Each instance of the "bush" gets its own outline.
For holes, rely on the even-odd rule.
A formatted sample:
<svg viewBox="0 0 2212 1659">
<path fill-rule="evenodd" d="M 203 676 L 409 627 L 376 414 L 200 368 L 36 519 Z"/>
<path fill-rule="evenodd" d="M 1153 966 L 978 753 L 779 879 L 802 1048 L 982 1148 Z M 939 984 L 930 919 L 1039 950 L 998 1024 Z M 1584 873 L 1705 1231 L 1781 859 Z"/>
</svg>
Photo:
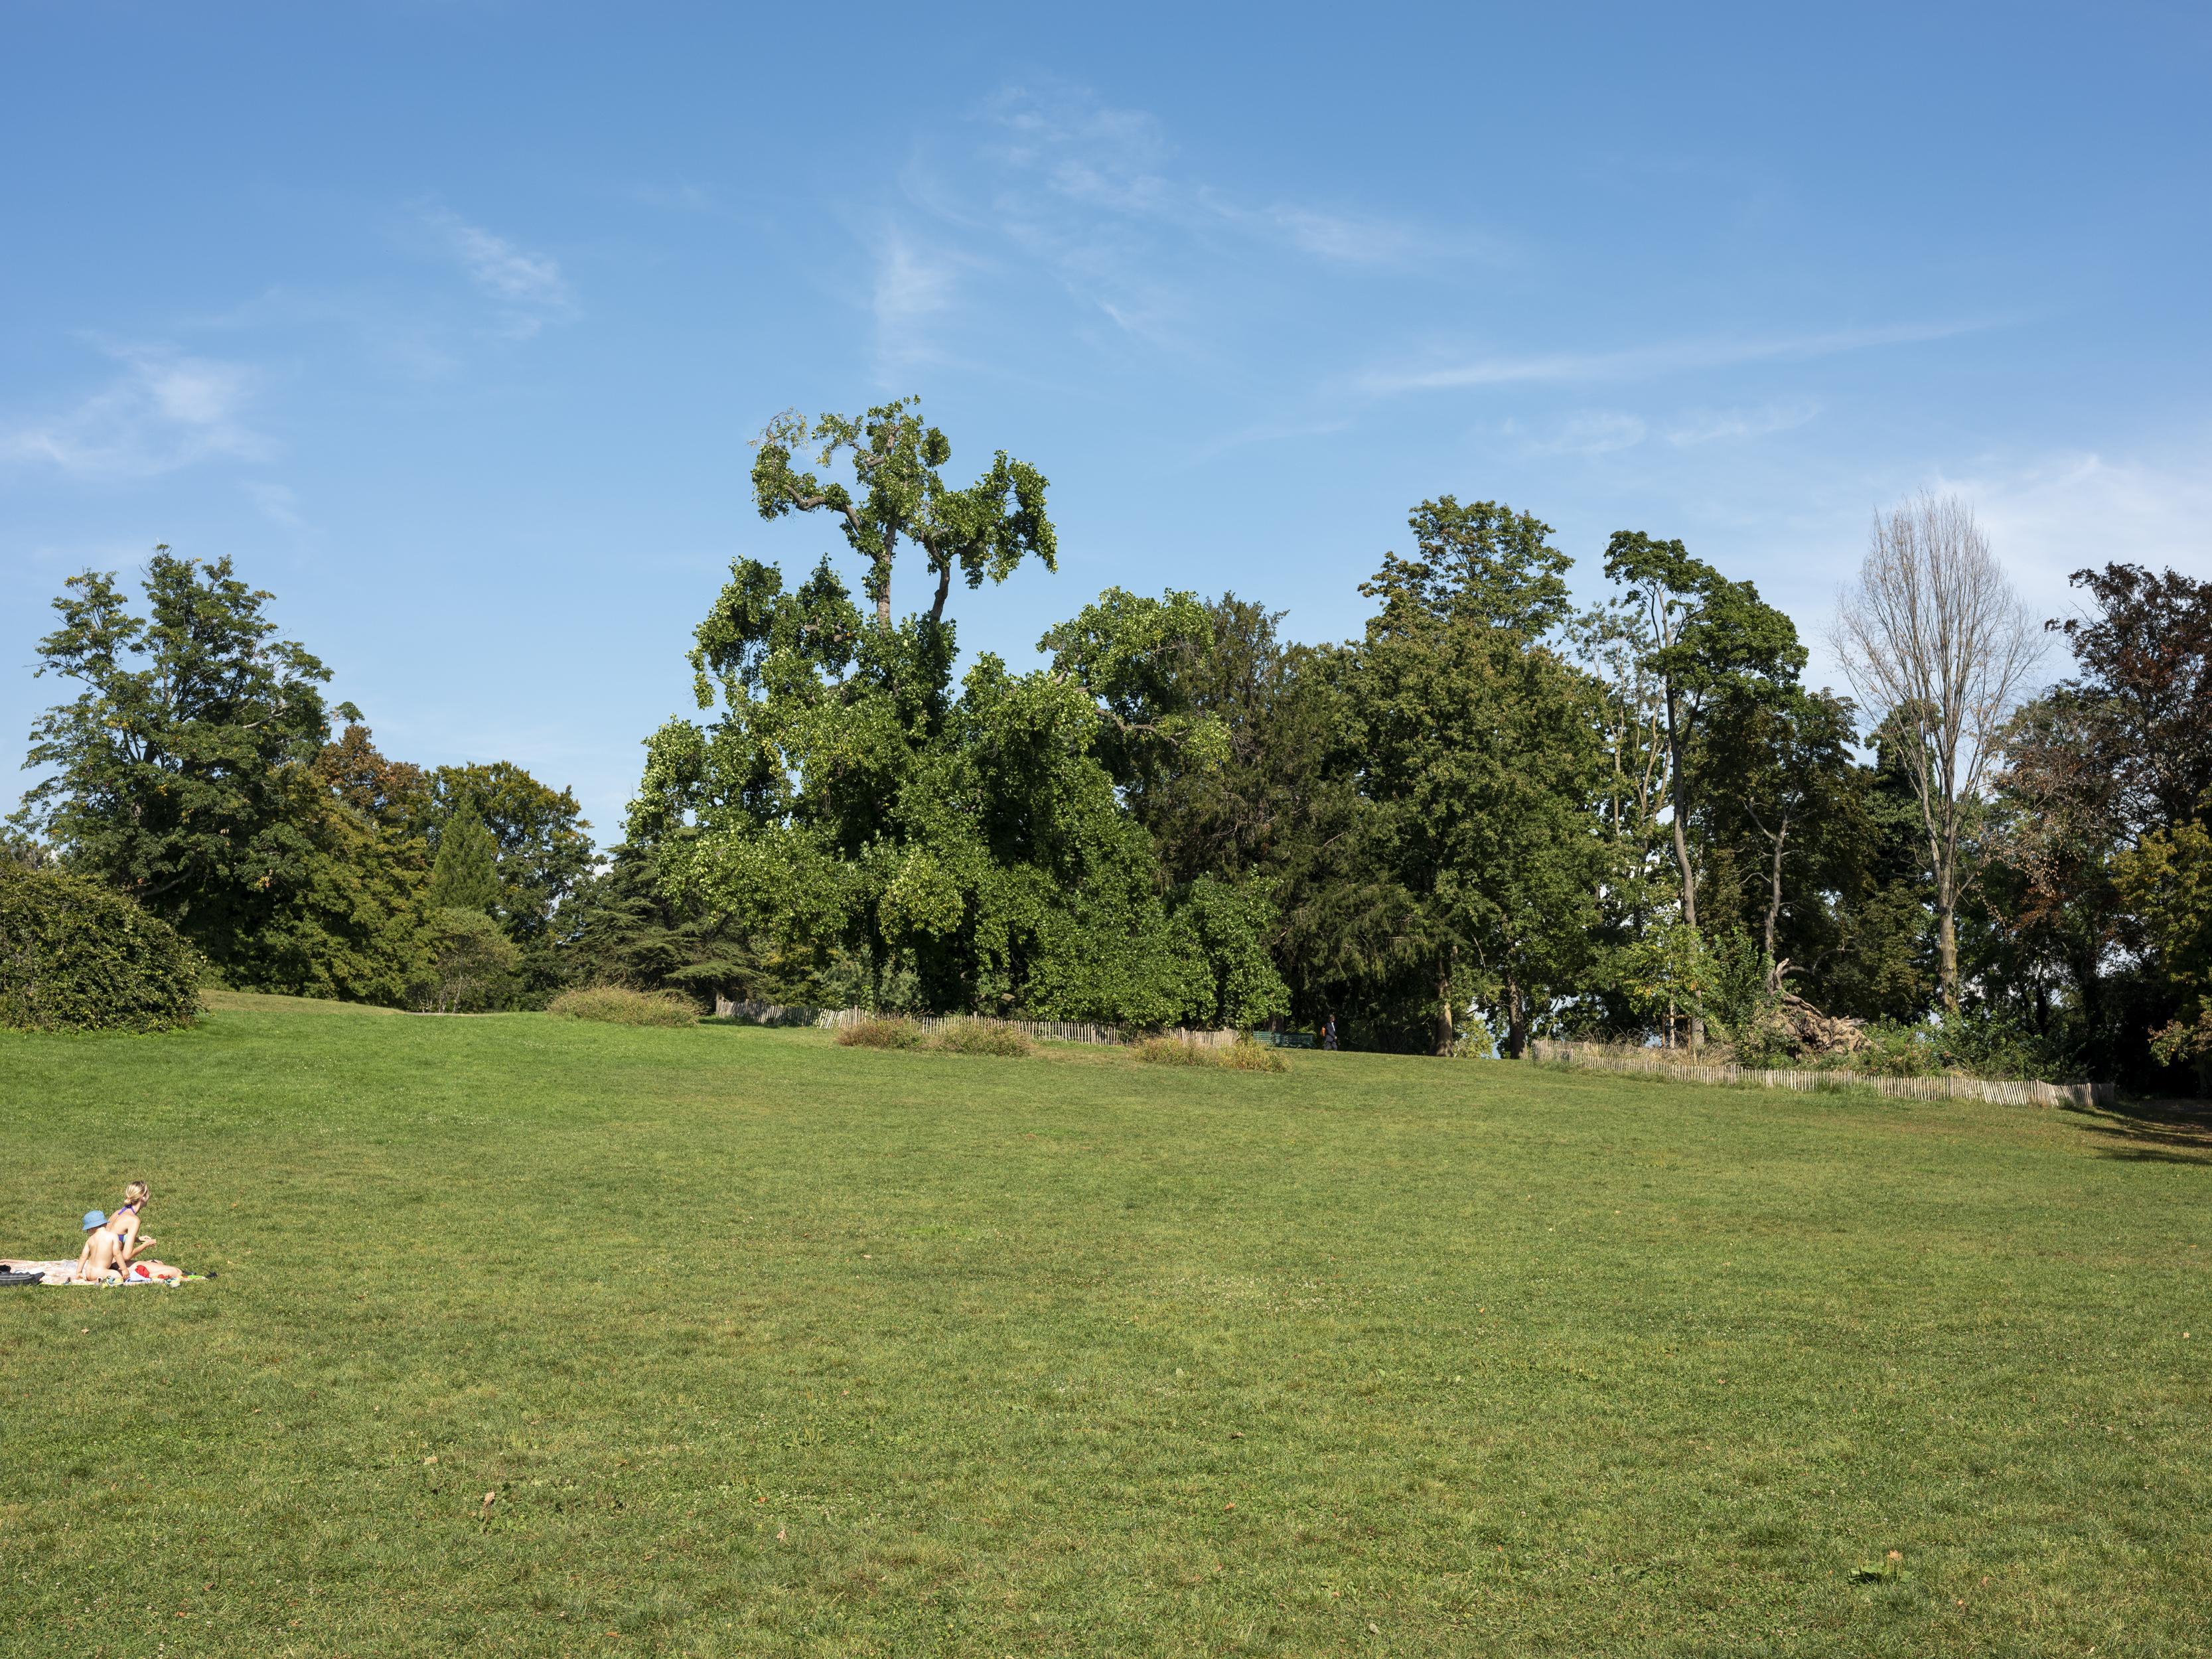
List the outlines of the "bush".
<svg viewBox="0 0 2212 1659">
<path fill-rule="evenodd" d="M 204 964 L 173 928 L 101 884 L 51 868 L 30 870 L 13 860 L 0 862 L 0 1025 L 43 1031 L 159 1031 L 191 1024 L 199 1007 L 198 982 Z"/>
<path fill-rule="evenodd" d="M 837 1027 L 836 1041 L 842 1045 L 1011 1057 L 1028 1056 L 1032 1051 L 1029 1041 L 1020 1031 L 1005 1022 L 962 1017 L 946 1021 L 935 1030 L 927 1032 L 918 1022 L 902 1015 L 867 1015 Z"/>
<path fill-rule="evenodd" d="M 1032 1054 L 1030 1042 L 1020 1030 L 1003 1022 L 965 1018 L 950 1021 L 930 1036 L 927 1046 L 939 1051 L 1006 1057 L 1023 1057 Z"/>
<path fill-rule="evenodd" d="M 2063 1081 L 2078 1079 L 2081 1073 L 2068 1057 L 2001 1011 L 1970 1006 L 1952 1019 L 1911 1026 L 1880 1021 L 1867 1027 L 1868 1048 L 1844 1061 L 1852 1068 L 1878 1074 L 1910 1077 L 1955 1074 L 1996 1079 Z"/>
<path fill-rule="evenodd" d="M 1218 1048 L 1212 1050 L 1217 1064 L 1225 1069 L 1255 1072 L 1285 1073 L 1291 1069 L 1290 1062 L 1276 1048 L 1259 1043 L 1248 1037 L 1240 1037 L 1238 1041 L 1225 1048 Z"/>
<path fill-rule="evenodd" d="M 1253 1042 L 1248 1036 L 1226 1046 L 1197 1042 L 1185 1037 L 1170 1035 L 1147 1038 L 1133 1046 L 1136 1057 L 1146 1062 L 1244 1071 L 1282 1073 L 1290 1070 L 1289 1063 L 1275 1048 Z"/>
<path fill-rule="evenodd" d="M 871 1015 L 838 1026 L 836 1040 L 840 1045 L 911 1050 L 921 1047 L 923 1035 L 914 1021 L 902 1017 Z"/>
<path fill-rule="evenodd" d="M 690 1000 L 673 991 L 644 992 L 617 986 L 595 986 L 566 991 L 552 998 L 545 1012 L 562 1018 L 637 1026 L 678 1027 L 696 1024 L 697 1013 Z"/>
<path fill-rule="evenodd" d="M 417 1010 L 443 1013 L 485 1012 L 506 1006 L 514 994 L 520 952 L 487 915 L 470 910 L 447 908 L 433 912 L 429 929 L 429 962 L 410 985 L 410 1000 Z"/>
</svg>

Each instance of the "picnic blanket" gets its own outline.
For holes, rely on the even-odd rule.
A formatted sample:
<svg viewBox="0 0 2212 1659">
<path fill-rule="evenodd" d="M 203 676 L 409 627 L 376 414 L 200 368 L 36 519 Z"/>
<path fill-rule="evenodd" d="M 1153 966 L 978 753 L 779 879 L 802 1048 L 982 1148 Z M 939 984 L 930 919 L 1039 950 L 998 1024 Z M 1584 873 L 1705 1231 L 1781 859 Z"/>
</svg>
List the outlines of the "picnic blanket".
<svg viewBox="0 0 2212 1659">
<path fill-rule="evenodd" d="M 0 1259 L 0 1273 L 36 1273 L 39 1276 L 37 1282 L 42 1285 L 99 1284 L 100 1280 L 80 1280 L 76 1278 L 76 1260 L 72 1258 L 56 1261 L 39 1261 L 25 1259 Z M 161 1282 L 134 1276 L 126 1276 L 121 1282 L 126 1284 L 149 1284 Z M 204 1278 L 204 1274 L 186 1273 L 186 1280 Z"/>
<path fill-rule="evenodd" d="M 35 1272 L 40 1275 L 40 1283 L 50 1285 L 74 1283 L 76 1262 L 75 1258 L 56 1261 L 0 1259 L 0 1270 L 13 1273 Z"/>
</svg>

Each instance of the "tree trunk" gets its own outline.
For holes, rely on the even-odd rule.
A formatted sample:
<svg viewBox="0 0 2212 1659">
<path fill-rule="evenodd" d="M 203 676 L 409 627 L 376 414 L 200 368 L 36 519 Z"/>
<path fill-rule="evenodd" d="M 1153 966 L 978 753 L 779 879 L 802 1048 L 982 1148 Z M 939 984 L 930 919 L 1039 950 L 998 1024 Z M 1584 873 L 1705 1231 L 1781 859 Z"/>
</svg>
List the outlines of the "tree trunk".
<svg viewBox="0 0 2212 1659">
<path fill-rule="evenodd" d="M 1506 1057 L 1516 1060 L 1525 1058 L 1527 1042 L 1527 1021 L 1525 1002 L 1517 985 L 1510 975 L 1506 981 L 1507 1013 Z"/>
<path fill-rule="evenodd" d="M 1937 951 L 1944 1011 L 1947 1018 L 1956 1018 L 1960 1006 L 1955 915 L 1957 900 L 1948 879 L 1939 885 L 1937 897 Z"/>
<path fill-rule="evenodd" d="M 1434 1054 L 1440 1057 L 1449 1055 L 1455 1039 L 1451 981 L 1451 957 L 1447 955 L 1440 958 L 1438 965 L 1437 1023 Z"/>
<path fill-rule="evenodd" d="M 874 562 L 873 575 L 876 587 L 877 620 L 879 629 L 887 634 L 892 629 L 891 594 L 891 580 L 897 535 L 896 528 L 886 528 L 881 549 Z"/>
<path fill-rule="evenodd" d="M 2077 1000 L 2089 1053 L 2101 1060 L 2106 1054 L 2106 1018 L 2104 991 L 2097 964 L 2095 949 L 2069 952 L 2071 976 L 2075 981 Z M 2047 993 L 2039 992 L 2039 1000 L 2047 1001 Z M 2103 1075 L 2111 1075 L 2110 1069 L 2103 1069 Z"/>
<path fill-rule="evenodd" d="M 1944 1015 L 1955 1018 L 1960 1009 L 1958 961 L 1956 931 L 1957 890 L 1956 869 L 1958 852 L 1955 836 L 1934 834 L 1931 822 L 1930 848 L 1932 872 L 1934 876 L 1939 977 Z"/>
<path fill-rule="evenodd" d="M 1683 922 L 1694 938 L 1698 934 L 1695 878 L 1686 842 L 1686 789 L 1681 740 L 1677 724 L 1676 696 L 1670 683 L 1666 692 L 1672 840 L 1681 887 Z M 1704 1048 L 1705 1024 L 1701 1015 L 1692 1014 L 1689 1026 L 1689 1048 L 1694 1052 Z"/>
<path fill-rule="evenodd" d="M 1783 902 L 1783 881 L 1784 851 L 1789 824 L 1785 817 L 1772 838 L 1773 854 L 1771 866 L 1769 901 L 1765 918 L 1762 939 L 1765 955 L 1770 965 L 1777 960 L 1777 941 L 1779 913 Z"/>
</svg>

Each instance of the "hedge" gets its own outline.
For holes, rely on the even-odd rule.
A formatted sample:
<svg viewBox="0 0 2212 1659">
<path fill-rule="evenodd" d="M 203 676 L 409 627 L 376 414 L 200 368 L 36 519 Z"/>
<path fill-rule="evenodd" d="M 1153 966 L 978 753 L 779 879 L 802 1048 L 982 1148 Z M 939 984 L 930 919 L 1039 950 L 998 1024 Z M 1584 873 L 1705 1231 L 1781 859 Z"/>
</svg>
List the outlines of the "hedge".
<svg viewBox="0 0 2212 1659">
<path fill-rule="evenodd" d="M 125 897 L 89 880 L 51 869 L 28 870 L 0 865 L 0 1027 L 45 1031 L 159 1031 L 191 1024 L 199 1007 L 200 958 L 173 929 Z"/>
</svg>

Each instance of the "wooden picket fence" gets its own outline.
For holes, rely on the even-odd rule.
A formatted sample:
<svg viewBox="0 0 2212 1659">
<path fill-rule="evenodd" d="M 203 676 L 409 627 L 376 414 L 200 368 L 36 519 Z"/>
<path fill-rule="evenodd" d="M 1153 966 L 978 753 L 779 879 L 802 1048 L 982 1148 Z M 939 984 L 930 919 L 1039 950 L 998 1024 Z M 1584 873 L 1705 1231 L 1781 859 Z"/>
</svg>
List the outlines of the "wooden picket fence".
<svg viewBox="0 0 2212 1659">
<path fill-rule="evenodd" d="M 768 1026 L 816 1026 L 827 1011 L 812 1006 L 777 1005 L 754 1001 L 736 1001 L 717 994 L 715 1000 L 714 1018 L 742 1024 Z"/>
<path fill-rule="evenodd" d="M 715 1017 L 743 1024 L 777 1026 L 809 1026 L 830 1030 L 878 1016 L 861 1009 L 832 1009 L 737 1001 L 717 996 Z M 1116 1028 L 1081 1022 L 1011 1020 L 994 1021 L 1032 1039 L 1119 1046 L 1130 1039 Z M 1237 1042 L 1239 1033 L 1229 1031 L 1177 1030 L 1168 1034 L 1200 1046 L 1224 1046 Z M 912 1022 L 925 1031 L 936 1030 L 962 1017 L 957 1016 L 911 1016 Z"/>
<path fill-rule="evenodd" d="M 2109 1107 L 2116 1102 L 2116 1085 L 2110 1083 L 2052 1084 L 2038 1081 L 1995 1080 L 1958 1076 L 1896 1077 L 1838 1070 L 1753 1068 L 1683 1063 L 1664 1050 L 1625 1048 L 1611 1045 L 1535 1040 L 1529 1044 L 1531 1058 L 1541 1062 L 1615 1073 L 1662 1076 L 1686 1081 L 1813 1091 L 1862 1086 L 1891 1097 L 1921 1099 L 1976 1099 L 2008 1105 Z"/>
</svg>

